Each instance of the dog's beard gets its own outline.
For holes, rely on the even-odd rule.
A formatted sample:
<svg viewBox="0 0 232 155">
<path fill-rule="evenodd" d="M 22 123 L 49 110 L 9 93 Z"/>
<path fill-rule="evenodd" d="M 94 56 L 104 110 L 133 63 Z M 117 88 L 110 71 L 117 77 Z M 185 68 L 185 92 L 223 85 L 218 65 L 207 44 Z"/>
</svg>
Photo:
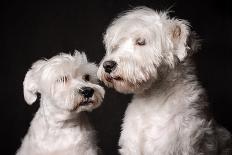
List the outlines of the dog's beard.
<svg viewBox="0 0 232 155">
<path fill-rule="evenodd" d="M 137 83 L 133 83 L 129 81 L 125 81 L 127 80 L 123 81 L 115 81 L 113 85 L 115 89 L 119 92 L 127 94 L 134 93 L 141 87 L 142 83 L 138 82 Z"/>
<path fill-rule="evenodd" d="M 142 77 L 146 77 L 147 78 L 136 77 L 137 75 L 132 76 L 128 76 L 125 74 L 117 74 L 117 72 L 114 72 L 112 75 L 107 73 L 103 72 L 100 79 L 104 82 L 106 86 L 113 88 L 119 92 L 127 94 L 136 93 L 137 93 L 147 88 L 150 84 L 149 83 L 155 78 L 150 75 L 152 74 L 146 74 Z M 141 72 L 142 74 L 142 71 Z M 130 78 L 131 77 L 133 78 Z"/>
<path fill-rule="evenodd" d="M 103 99 L 103 96 L 98 92 L 96 90 L 92 97 L 88 98 L 83 97 L 83 96 L 78 94 L 78 95 L 74 93 L 70 98 L 72 105 L 69 105 L 72 107 L 67 110 L 71 112 L 90 111 L 98 107 L 101 103 Z"/>
</svg>

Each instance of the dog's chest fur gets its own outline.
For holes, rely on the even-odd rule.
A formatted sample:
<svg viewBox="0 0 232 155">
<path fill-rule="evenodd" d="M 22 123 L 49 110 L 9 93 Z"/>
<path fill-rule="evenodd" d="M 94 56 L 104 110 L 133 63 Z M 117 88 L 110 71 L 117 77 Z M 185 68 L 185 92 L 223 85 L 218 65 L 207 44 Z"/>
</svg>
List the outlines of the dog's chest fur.
<svg viewBox="0 0 232 155">
<path fill-rule="evenodd" d="M 194 130 L 202 124 L 201 120 L 196 120 L 190 116 L 196 112 L 194 108 L 190 108 L 191 104 L 188 104 L 197 100 L 199 94 L 202 90 L 194 90 L 194 87 L 190 86 L 185 86 L 181 84 L 167 90 L 162 93 L 158 93 L 154 90 L 152 93 L 147 96 L 135 96 L 131 103 L 129 105 L 126 111 L 124 121 L 122 127 L 123 130 L 120 138 L 119 145 L 124 148 L 128 149 L 128 152 L 134 152 L 134 154 L 171 154 L 180 152 L 184 153 L 181 147 L 185 147 L 184 150 L 188 151 L 191 142 L 190 139 L 193 130 Z M 130 143 L 132 147 L 130 149 Z M 194 119 L 194 121 L 190 120 Z"/>
<path fill-rule="evenodd" d="M 78 153 L 82 154 L 88 152 L 93 155 L 97 148 L 94 142 L 94 132 L 87 120 L 85 114 L 81 114 L 78 118 L 73 118 L 77 121 L 73 123 L 73 119 L 72 122 L 62 123 L 61 121 L 61 127 L 58 122 L 57 125 L 51 124 L 52 122 L 43 117 L 43 113 L 40 109 L 31 123 L 31 126 L 28 133 L 25 137 L 22 145 L 21 150 L 27 150 L 27 152 L 22 152 L 19 150 L 18 154 L 24 153 L 24 155 L 28 154 L 39 155 L 64 155 L 62 154 L 73 155 Z"/>
</svg>

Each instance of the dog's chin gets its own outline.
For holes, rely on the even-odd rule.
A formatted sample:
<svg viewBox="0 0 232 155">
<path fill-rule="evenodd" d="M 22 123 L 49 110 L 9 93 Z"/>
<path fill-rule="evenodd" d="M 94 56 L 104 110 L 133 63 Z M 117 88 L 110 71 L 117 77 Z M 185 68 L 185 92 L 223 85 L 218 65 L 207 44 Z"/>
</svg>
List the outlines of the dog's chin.
<svg viewBox="0 0 232 155">
<path fill-rule="evenodd" d="M 93 105 L 95 102 L 92 100 L 84 100 L 79 103 L 77 104 L 80 106 L 84 106 Z"/>
<path fill-rule="evenodd" d="M 74 112 L 87 111 L 91 111 L 99 106 L 100 104 L 98 101 L 89 99 L 89 101 L 87 98 L 86 100 L 82 100 L 75 104 L 75 105 L 71 111 Z"/>
<path fill-rule="evenodd" d="M 128 94 L 132 94 L 136 92 L 135 89 L 130 86 L 126 83 L 124 81 L 124 85 L 123 83 L 117 84 L 117 81 L 114 85 L 115 90 L 121 93 Z"/>
<path fill-rule="evenodd" d="M 132 83 L 127 80 L 124 77 L 120 76 L 111 77 L 110 75 L 104 75 L 102 79 L 102 80 L 105 84 L 107 86 L 111 88 L 113 88 L 117 91 L 121 93 L 128 94 L 132 94 L 137 92 L 140 87 L 140 84 L 142 83 Z"/>
</svg>

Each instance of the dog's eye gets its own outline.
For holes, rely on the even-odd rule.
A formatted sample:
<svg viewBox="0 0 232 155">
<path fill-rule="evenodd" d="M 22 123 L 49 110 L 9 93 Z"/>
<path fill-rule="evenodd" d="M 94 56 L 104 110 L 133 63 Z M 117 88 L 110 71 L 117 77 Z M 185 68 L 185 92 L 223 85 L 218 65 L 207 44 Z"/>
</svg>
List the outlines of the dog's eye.
<svg viewBox="0 0 232 155">
<path fill-rule="evenodd" d="M 137 38 L 139 39 L 136 39 L 136 45 L 141 46 L 142 46 L 146 45 L 146 43 L 145 39 L 141 38 Z"/>
<path fill-rule="evenodd" d="M 66 83 L 67 83 L 68 79 L 69 81 L 68 76 L 64 76 L 60 78 L 55 81 L 57 82 L 61 83 L 59 82 Z"/>
<path fill-rule="evenodd" d="M 89 81 L 90 79 L 90 75 L 89 74 L 85 74 L 83 77 L 83 78 L 85 81 Z"/>
<path fill-rule="evenodd" d="M 112 46 L 111 52 L 113 52 L 117 50 L 118 49 L 118 45 L 113 45 L 115 46 Z"/>
</svg>

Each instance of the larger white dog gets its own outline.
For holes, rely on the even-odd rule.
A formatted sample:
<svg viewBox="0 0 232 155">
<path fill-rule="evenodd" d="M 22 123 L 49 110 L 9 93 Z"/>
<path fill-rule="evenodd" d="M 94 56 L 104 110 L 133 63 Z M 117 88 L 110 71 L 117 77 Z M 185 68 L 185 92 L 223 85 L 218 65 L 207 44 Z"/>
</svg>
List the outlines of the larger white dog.
<svg viewBox="0 0 232 155">
<path fill-rule="evenodd" d="M 96 65 L 88 62 L 85 54 L 76 51 L 74 55 L 62 54 L 55 56 L 48 60 L 40 60 L 34 63 L 31 68 L 27 73 L 24 82 L 24 96 L 27 103 L 32 104 L 37 98 L 36 92 L 41 94 L 41 100 L 40 107 L 32 121 L 29 130 L 24 139 L 21 148 L 18 150 L 17 155 L 96 155 L 98 151 L 94 136 L 94 131 L 89 123 L 85 113 L 85 111 L 90 111 L 99 106 L 104 96 L 104 90 L 101 86 L 97 85 L 97 74 L 96 76 L 97 69 Z"/>
<path fill-rule="evenodd" d="M 105 34 L 104 39 L 106 50 L 106 54 L 102 62 L 98 71 L 98 76 L 107 86 L 115 88 L 118 92 L 135 94 L 125 113 L 125 117 L 122 126 L 121 136 L 119 141 L 120 153 L 124 155 L 202 155 L 231 154 L 231 144 L 230 133 L 222 127 L 217 126 L 213 120 L 207 113 L 208 104 L 204 91 L 197 80 L 194 72 L 194 68 L 189 58 L 192 53 L 196 51 L 199 45 L 194 39 L 195 34 L 191 32 L 187 21 L 169 17 L 166 12 L 158 12 L 145 7 L 140 7 L 129 11 L 116 18 L 108 28 Z"/>
</svg>

